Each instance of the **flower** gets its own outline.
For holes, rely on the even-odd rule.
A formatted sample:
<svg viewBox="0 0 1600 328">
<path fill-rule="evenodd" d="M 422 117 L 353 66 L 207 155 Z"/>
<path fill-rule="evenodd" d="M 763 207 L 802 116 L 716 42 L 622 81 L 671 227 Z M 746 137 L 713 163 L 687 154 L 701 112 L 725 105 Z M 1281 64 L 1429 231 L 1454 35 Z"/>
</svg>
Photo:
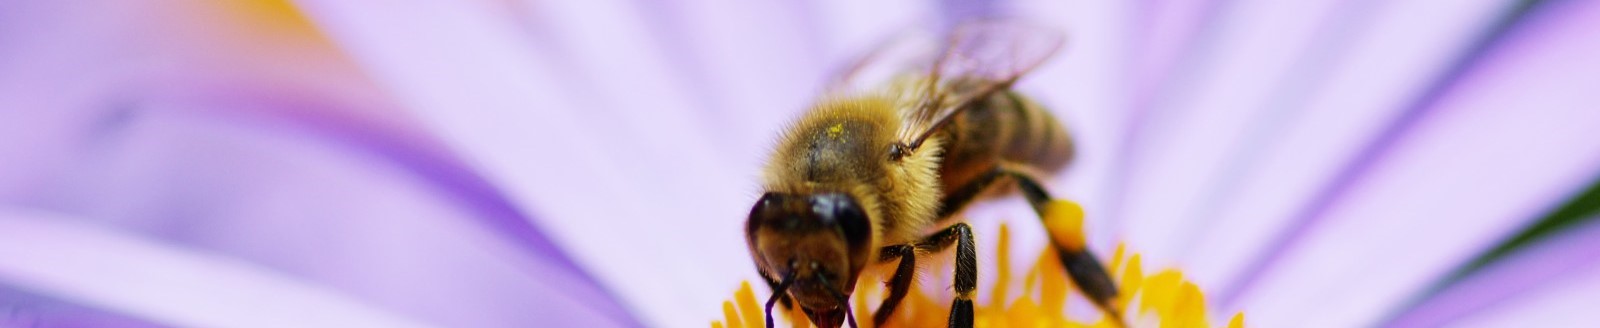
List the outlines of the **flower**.
<svg viewBox="0 0 1600 328">
<path fill-rule="evenodd" d="M 982 327 L 1121 327 L 1122 318 L 1132 318 L 1132 323 L 1142 326 L 1181 327 L 1204 327 L 1209 325 L 1207 303 L 1198 286 L 1184 278 L 1181 272 L 1175 269 L 1162 270 L 1147 277 L 1137 253 L 1125 258 L 1125 245 L 1118 246 L 1106 267 L 1116 282 L 1121 295 L 1113 306 L 1122 310 L 1115 319 L 1099 312 L 1095 320 L 1073 320 L 1064 316 L 1068 292 L 1066 274 L 1052 248 L 1046 248 L 1027 271 L 1020 288 L 1022 292 L 1016 299 L 1007 298 L 1007 291 L 1012 290 L 1010 266 L 1010 235 L 1007 226 L 1003 224 L 999 227 L 993 268 L 997 277 L 992 285 L 987 287 L 989 302 L 975 309 L 974 326 Z M 931 327 L 944 325 L 950 311 L 948 298 L 954 297 L 947 292 L 925 291 L 925 286 L 915 286 L 896 312 L 884 325 L 898 327 Z M 732 300 L 722 302 L 723 320 L 712 322 L 711 327 L 764 327 L 766 319 L 763 307 L 757 302 L 749 282 L 743 282 Z M 875 310 L 867 305 L 886 295 L 885 284 L 860 284 L 854 300 L 856 317 L 870 318 Z M 792 327 L 806 327 L 811 325 L 797 307 L 783 313 Z M 1244 327 L 1244 312 L 1234 315 L 1226 321 L 1226 328 Z M 1082 228 L 1061 224 L 1052 226 L 1051 232 L 1066 234 Z M 1081 223 L 1083 212 L 1079 211 L 1072 211 L 1076 216 L 1060 222 Z M 874 323 L 869 320 L 862 324 L 870 328 Z M 943 294 L 939 297 L 930 296 L 929 292 Z"/>
<path fill-rule="evenodd" d="M 1594 29 L 1600 6 L 1586 1 L 1312 2 L 1163 1 L 823 2 L 411 1 L 251 0 L 230 2 L 7 2 L 0 5 L 0 326 L 702 326 L 733 283 L 754 278 L 738 227 L 754 195 L 760 155 L 780 125 L 810 101 L 834 63 L 908 26 L 940 26 L 972 16 L 1021 16 L 1063 27 L 1073 36 L 1063 55 L 1017 85 L 1055 110 L 1080 142 L 1082 159 L 1050 186 L 1092 213 L 1085 233 L 1092 249 L 1136 248 L 1145 268 L 1177 268 L 1205 295 L 1212 320 L 1244 310 L 1251 326 L 1425 325 L 1463 321 L 1584 323 L 1597 285 L 1593 255 L 1592 201 L 1580 201 L 1600 169 L 1600 114 L 1590 106 L 1600 72 Z M 969 213 L 980 238 L 993 238 L 1002 219 L 1027 218 L 1016 199 L 981 204 Z M 1043 248 L 1038 226 L 1012 222 L 1018 258 Z"/>
</svg>

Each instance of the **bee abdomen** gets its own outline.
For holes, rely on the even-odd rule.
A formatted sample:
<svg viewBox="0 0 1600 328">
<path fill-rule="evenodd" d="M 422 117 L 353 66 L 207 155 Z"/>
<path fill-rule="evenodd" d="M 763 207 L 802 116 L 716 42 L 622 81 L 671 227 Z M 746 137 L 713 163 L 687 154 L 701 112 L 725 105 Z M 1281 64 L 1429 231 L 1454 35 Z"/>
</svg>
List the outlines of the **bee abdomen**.
<svg viewBox="0 0 1600 328">
<path fill-rule="evenodd" d="M 949 194 L 990 169 L 1001 161 L 1021 163 L 1052 174 L 1066 166 L 1072 159 L 1074 150 L 1070 137 L 1062 125 L 1044 108 L 1014 92 L 1008 91 L 996 94 L 976 107 L 964 111 L 946 126 L 940 135 L 945 141 L 946 146 L 940 168 L 940 177 L 945 193 Z"/>
<path fill-rule="evenodd" d="M 1010 116 L 1010 122 L 996 122 L 1002 125 L 1009 125 L 1010 133 L 1002 133 L 1006 138 L 1001 145 L 1004 150 L 1001 155 L 1006 161 L 1025 163 L 1036 168 L 1051 172 L 1057 172 L 1070 162 L 1074 154 L 1074 148 L 1070 137 L 1065 128 L 1048 110 L 1015 92 L 1008 91 L 998 95 L 988 103 L 1004 112 L 1010 112 L 1014 115 L 996 115 L 1004 121 L 1006 116 Z"/>
</svg>

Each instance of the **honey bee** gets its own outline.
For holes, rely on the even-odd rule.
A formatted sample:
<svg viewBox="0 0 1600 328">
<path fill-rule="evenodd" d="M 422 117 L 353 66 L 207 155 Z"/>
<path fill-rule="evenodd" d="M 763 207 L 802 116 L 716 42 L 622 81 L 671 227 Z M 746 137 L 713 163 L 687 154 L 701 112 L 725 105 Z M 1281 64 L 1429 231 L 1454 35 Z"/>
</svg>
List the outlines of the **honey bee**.
<svg viewBox="0 0 1600 328">
<path fill-rule="evenodd" d="M 763 194 L 753 207 L 746 222 L 747 242 L 758 272 L 774 290 L 766 305 L 768 327 L 772 327 L 771 308 L 781 300 L 786 307 L 795 302 L 819 327 L 857 326 L 848 301 L 864 268 L 895 264 L 887 285 L 889 293 L 872 318 L 881 327 L 910 289 L 918 257 L 955 246 L 954 299 L 949 319 L 950 327 L 973 327 L 973 296 L 977 282 L 977 259 L 971 226 L 954 217 L 963 207 L 981 197 L 1010 194 L 1009 190 L 1020 190 L 1043 220 L 1052 198 L 1035 175 L 1061 171 L 1073 158 L 1073 145 L 1065 128 L 1037 103 L 1010 88 L 1020 78 L 1055 54 L 1065 37 L 1052 30 L 1009 20 L 966 23 L 950 31 L 930 63 L 894 78 L 877 91 L 834 91 L 815 104 L 783 133 L 763 173 Z M 1080 290 L 1109 313 L 1117 292 L 1106 271 L 1079 239 L 1075 242 L 1052 240 L 1063 264 Z M 875 55 L 852 66 L 856 72 Z"/>
</svg>

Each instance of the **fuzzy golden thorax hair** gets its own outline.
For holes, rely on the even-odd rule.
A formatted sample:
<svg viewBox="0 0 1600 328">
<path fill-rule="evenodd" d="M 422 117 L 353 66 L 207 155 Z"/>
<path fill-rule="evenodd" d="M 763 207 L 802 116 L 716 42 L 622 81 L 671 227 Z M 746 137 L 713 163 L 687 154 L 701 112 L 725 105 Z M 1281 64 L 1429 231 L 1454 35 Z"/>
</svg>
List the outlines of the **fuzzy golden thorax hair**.
<svg viewBox="0 0 1600 328">
<path fill-rule="evenodd" d="M 873 223 L 872 244 L 876 246 L 895 245 L 911 242 L 935 219 L 940 197 L 938 171 L 940 140 L 933 138 L 924 143 L 921 149 L 894 162 L 888 158 L 888 148 L 898 140 L 904 115 L 904 102 L 891 95 L 870 95 L 826 100 L 815 106 L 792 125 L 781 138 L 764 172 L 764 188 L 769 192 L 800 194 L 840 192 L 850 195 L 863 207 Z"/>
</svg>

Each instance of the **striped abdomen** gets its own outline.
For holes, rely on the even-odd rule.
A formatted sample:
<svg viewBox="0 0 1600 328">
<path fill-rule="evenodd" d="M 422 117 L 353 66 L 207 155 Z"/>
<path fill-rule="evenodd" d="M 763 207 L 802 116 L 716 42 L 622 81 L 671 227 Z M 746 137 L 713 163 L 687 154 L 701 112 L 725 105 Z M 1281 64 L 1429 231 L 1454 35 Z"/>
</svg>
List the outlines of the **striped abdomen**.
<svg viewBox="0 0 1600 328">
<path fill-rule="evenodd" d="M 944 138 L 945 150 L 940 169 L 941 181 L 945 194 L 949 194 L 978 175 L 983 173 L 1002 161 L 1026 165 L 1046 173 L 1054 173 L 1062 169 L 1073 157 L 1074 149 L 1067 131 L 1047 110 L 1013 91 L 1008 90 L 994 95 L 979 105 L 964 111 L 943 128 L 939 136 Z"/>
</svg>

